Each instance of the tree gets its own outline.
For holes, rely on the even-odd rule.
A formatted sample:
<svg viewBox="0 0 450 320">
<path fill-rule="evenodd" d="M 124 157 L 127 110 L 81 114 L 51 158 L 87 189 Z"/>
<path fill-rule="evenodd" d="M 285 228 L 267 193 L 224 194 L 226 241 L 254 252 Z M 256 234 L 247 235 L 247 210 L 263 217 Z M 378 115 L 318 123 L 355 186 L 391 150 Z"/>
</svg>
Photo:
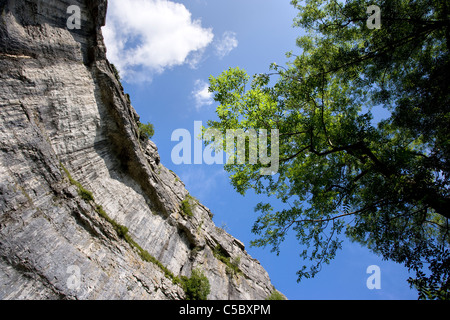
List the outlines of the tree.
<svg viewBox="0 0 450 320">
<path fill-rule="evenodd" d="M 149 123 L 145 124 L 141 123 L 139 123 L 139 138 L 146 139 L 150 139 L 153 137 L 154 133 L 154 128 L 153 124 Z"/>
<path fill-rule="evenodd" d="M 407 281 L 419 291 L 420 298 L 450 298 L 450 234 L 449 230 L 450 206 L 449 188 L 450 166 L 450 80 L 449 67 L 450 30 L 449 5 L 446 1 L 430 0 L 394 0 L 378 1 L 381 12 L 381 29 L 368 29 L 366 10 L 371 3 L 360 0 L 309 0 L 300 2 L 293 0 L 292 4 L 300 11 L 294 23 L 308 32 L 297 39 L 300 54 L 287 53 L 291 61 L 285 66 L 271 65 L 271 71 L 253 76 L 252 81 L 243 69 L 230 68 L 217 77 L 210 77 L 210 89 L 219 105 L 216 111 L 218 119 L 209 121 L 207 126 L 225 133 L 227 129 L 248 129 L 252 128 L 279 129 L 280 166 L 276 175 L 259 176 L 260 165 L 225 164 L 234 188 L 242 194 L 251 189 L 260 194 L 274 195 L 286 205 L 277 209 L 269 203 L 259 203 L 255 210 L 261 213 L 252 230 L 259 237 L 251 243 L 256 246 L 269 246 L 278 253 L 287 233 L 292 230 L 304 249 L 300 256 L 310 261 L 310 267 L 304 266 L 297 272 L 299 281 L 304 277 L 314 277 L 324 263 L 330 263 L 342 245 L 342 235 L 367 247 L 384 258 L 403 264 L 417 276 Z M 391 115 L 386 119 L 374 121 L 374 110 L 383 108 Z"/>
</svg>

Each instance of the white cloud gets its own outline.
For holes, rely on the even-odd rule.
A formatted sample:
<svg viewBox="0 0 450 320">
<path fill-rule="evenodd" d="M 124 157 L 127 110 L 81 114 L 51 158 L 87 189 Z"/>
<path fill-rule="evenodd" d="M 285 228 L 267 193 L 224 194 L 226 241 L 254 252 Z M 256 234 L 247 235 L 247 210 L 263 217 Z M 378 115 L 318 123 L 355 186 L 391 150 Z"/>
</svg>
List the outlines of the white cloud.
<svg viewBox="0 0 450 320">
<path fill-rule="evenodd" d="M 234 49 L 238 46 L 238 41 L 236 37 L 236 32 L 226 31 L 222 36 L 215 44 L 215 50 L 218 57 L 221 58 L 225 57 L 227 55 Z"/>
<path fill-rule="evenodd" d="M 207 83 L 202 80 L 196 80 L 194 85 L 194 89 L 192 92 L 193 97 L 195 101 L 195 106 L 197 110 L 199 110 L 204 106 L 208 106 L 213 104 L 213 94 L 208 90 L 209 86 Z"/>
<path fill-rule="evenodd" d="M 127 81 L 135 81 L 151 80 L 152 75 L 162 72 L 168 68 L 188 63 L 192 64 L 192 61 L 188 61 L 188 57 L 194 55 L 196 62 L 200 60 L 197 53 L 201 53 L 212 41 L 214 36 L 210 28 L 202 28 L 200 20 L 193 20 L 191 14 L 184 5 L 167 0 L 109 0 L 107 22 L 103 30 L 109 60 L 119 69 L 123 78 Z"/>
<path fill-rule="evenodd" d="M 205 60 L 204 56 L 205 50 L 207 48 L 204 48 L 200 49 L 191 53 L 187 58 L 186 62 L 191 69 L 197 69 L 201 62 Z"/>
</svg>

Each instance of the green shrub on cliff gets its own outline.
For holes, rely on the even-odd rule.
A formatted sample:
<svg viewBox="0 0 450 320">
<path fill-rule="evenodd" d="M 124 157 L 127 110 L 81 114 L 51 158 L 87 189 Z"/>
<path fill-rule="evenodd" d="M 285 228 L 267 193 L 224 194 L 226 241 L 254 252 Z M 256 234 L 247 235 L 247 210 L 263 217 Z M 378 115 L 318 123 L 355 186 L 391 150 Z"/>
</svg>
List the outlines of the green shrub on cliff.
<svg viewBox="0 0 450 320">
<path fill-rule="evenodd" d="M 186 295 L 186 300 L 207 300 L 207 296 L 209 295 L 210 291 L 210 284 L 208 279 L 201 270 L 197 269 L 193 269 L 192 273 L 190 278 L 185 278 L 183 284 Z"/>
<path fill-rule="evenodd" d="M 139 123 L 139 138 L 143 140 L 150 139 L 152 138 L 155 132 L 154 133 L 154 128 L 153 124 L 149 123 L 145 124 L 141 123 Z"/>
</svg>

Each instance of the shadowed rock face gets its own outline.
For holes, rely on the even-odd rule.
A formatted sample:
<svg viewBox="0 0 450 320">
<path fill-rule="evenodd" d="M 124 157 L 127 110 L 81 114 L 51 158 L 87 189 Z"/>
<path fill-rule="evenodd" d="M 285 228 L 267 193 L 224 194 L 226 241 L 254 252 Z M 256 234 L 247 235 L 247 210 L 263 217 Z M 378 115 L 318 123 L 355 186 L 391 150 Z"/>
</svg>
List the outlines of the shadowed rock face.
<svg viewBox="0 0 450 320">
<path fill-rule="evenodd" d="M 190 199 L 193 216 L 182 215 L 181 203 L 189 194 L 178 177 L 161 164 L 156 146 L 150 141 L 143 141 L 138 138 L 138 116 L 130 104 L 106 57 L 100 28 L 104 25 L 107 8 L 107 0 L 0 0 L 0 299 L 184 299 L 186 294 L 172 276 L 189 276 L 194 268 L 202 269 L 211 284 L 209 299 L 265 299 L 273 289 L 268 274 L 257 261 L 248 255 L 242 243 L 214 225 L 211 212 L 194 199 Z M 81 8 L 81 30 L 68 30 L 66 24 L 68 17 L 67 8 L 74 3 Z M 117 224 L 129 228 L 126 238 L 117 231 Z M 160 262 L 149 262 L 141 256 L 144 251 Z M 237 262 L 238 272 L 233 272 L 226 262 Z M 83 196 L 82 190 L 92 191 L 92 197 Z"/>
</svg>

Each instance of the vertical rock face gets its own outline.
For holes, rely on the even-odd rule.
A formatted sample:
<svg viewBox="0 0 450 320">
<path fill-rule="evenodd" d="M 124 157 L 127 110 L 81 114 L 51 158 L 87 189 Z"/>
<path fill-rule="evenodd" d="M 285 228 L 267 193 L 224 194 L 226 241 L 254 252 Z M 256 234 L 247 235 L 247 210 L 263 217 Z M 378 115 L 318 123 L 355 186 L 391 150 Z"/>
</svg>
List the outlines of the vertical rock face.
<svg viewBox="0 0 450 320">
<path fill-rule="evenodd" d="M 138 117 L 115 77 L 106 57 L 100 28 L 104 24 L 107 8 L 107 0 L 0 0 L 0 299 L 185 299 L 185 293 L 177 278 L 190 276 L 193 269 L 202 269 L 212 286 L 208 299 L 265 299 L 273 290 L 268 274 L 257 261 L 248 255 L 242 243 L 214 225 L 211 212 L 196 200 L 190 197 L 179 178 L 161 164 L 156 146 L 150 141 L 138 139 Z M 74 4 L 81 8 L 81 29 L 67 30 L 67 8 Z M 193 215 L 184 214 L 182 207 L 183 200 L 189 204 Z"/>
</svg>

